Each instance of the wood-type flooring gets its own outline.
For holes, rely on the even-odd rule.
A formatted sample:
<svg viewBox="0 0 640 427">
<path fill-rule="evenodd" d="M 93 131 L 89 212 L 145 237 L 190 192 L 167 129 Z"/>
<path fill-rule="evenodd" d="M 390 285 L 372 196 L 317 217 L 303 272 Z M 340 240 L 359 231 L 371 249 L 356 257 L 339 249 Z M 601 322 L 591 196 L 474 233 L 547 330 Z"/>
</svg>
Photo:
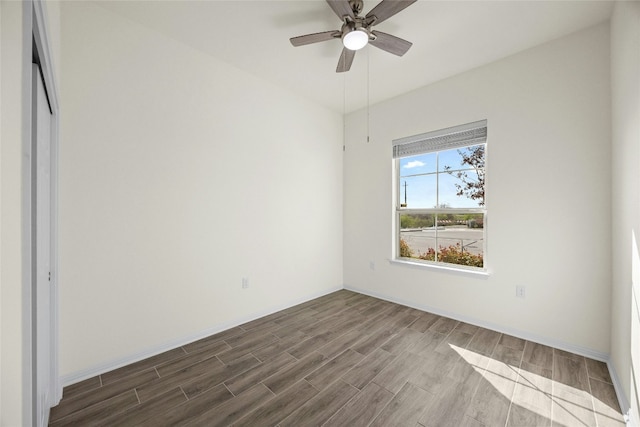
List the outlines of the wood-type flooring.
<svg viewBox="0 0 640 427">
<path fill-rule="evenodd" d="M 50 426 L 228 426 L 446 426 L 624 426 L 623 419 L 606 363 L 415 309 L 345 290 L 341 290 L 230 329 L 141 361 L 66 387 L 62 401 L 51 410 Z"/>
</svg>

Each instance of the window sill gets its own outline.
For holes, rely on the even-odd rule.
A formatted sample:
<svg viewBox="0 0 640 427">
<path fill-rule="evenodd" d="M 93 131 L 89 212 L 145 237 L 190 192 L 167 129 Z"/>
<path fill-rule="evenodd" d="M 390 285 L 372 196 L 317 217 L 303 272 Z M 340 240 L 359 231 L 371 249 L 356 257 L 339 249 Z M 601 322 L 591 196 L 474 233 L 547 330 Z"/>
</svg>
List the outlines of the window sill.
<svg viewBox="0 0 640 427">
<path fill-rule="evenodd" d="M 469 277 L 473 277 L 481 279 L 487 279 L 491 274 L 487 271 L 475 270 L 462 268 L 458 268 L 447 266 L 436 265 L 397 259 L 389 259 L 389 263 L 392 265 L 405 266 L 413 268 L 437 271 L 439 272 L 456 274 Z"/>
</svg>

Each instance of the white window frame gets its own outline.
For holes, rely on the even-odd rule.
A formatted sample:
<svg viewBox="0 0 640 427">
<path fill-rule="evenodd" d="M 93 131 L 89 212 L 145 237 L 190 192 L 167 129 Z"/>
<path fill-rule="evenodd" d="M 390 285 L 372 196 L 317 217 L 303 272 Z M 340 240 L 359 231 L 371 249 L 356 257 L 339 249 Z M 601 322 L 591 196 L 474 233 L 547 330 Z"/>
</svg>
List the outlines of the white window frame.
<svg viewBox="0 0 640 427">
<path fill-rule="evenodd" d="M 392 262 L 457 271 L 488 272 L 487 253 L 488 213 L 485 182 L 485 202 L 482 207 L 474 208 L 408 208 L 402 206 L 400 159 L 421 154 L 434 153 L 459 148 L 463 148 L 483 144 L 485 145 L 485 175 L 487 168 L 487 119 L 466 124 L 398 139 L 393 141 L 394 181 L 395 200 L 394 227 L 394 244 Z M 404 257 L 400 257 L 400 238 L 401 214 L 429 214 L 436 215 L 478 213 L 483 214 L 483 267 L 475 267 L 437 261 L 430 261 Z M 440 174 L 445 172 L 436 172 L 436 183 Z M 436 238 L 436 252 L 439 246 Z M 439 206 L 439 193 L 438 193 L 437 206 Z"/>
</svg>

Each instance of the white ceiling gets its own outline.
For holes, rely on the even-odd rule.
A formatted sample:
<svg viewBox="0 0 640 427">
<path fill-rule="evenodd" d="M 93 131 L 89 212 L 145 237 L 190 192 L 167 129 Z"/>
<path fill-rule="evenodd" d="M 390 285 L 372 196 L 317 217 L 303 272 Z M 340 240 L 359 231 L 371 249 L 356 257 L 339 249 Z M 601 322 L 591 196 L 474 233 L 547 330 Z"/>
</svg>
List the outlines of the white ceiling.
<svg viewBox="0 0 640 427">
<path fill-rule="evenodd" d="M 290 37 L 340 28 L 340 22 L 324 0 L 192 1 L 112 1 L 98 2 L 102 7 L 151 28 L 243 70 L 339 112 L 349 112 L 366 106 L 368 98 L 371 104 L 390 98 L 607 20 L 611 15 L 612 1 L 435 1 L 421 0 L 379 25 L 377 29 L 411 41 L 413 46 L 404 57 L 397 57 L 371 46 L 357 52 L 351 71 L 340 74 L 334 73 L 342 46 L 337 40 L 294 48 L 289 42 Z M 379 0 L 364 0 L 364 15 L 377 4 Z"/>
</svg>

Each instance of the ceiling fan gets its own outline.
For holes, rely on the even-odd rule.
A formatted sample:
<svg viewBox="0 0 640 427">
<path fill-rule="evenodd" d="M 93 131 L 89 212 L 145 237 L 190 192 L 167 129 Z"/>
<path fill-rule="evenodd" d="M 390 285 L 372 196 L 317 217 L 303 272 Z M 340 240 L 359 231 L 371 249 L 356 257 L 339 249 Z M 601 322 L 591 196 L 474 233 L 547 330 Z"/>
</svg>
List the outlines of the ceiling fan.
<svg viewBox="0 0 640 427">
<path fill-rule="evenodd" d="M 315 43 L 336 39 L 341 39 L 344 46 L 336 69 L 337 73 L 349 71 L 356 51 L 364 47 L 369 43 L 378 48 L 398 56 L 404 55 L 412 45 L 412 43 L 392 35 L 378 31 L 371 30 L 373 26 L 382 22 L 403 10 L 418 0 L 383 0 L 378 4 L 364 17 L 360 16 L 363 6 L 363 0 L 326 0 L 334 12 L 343 22 L 341 30 L 328 31 L 304 35 L 291 38 L 290 41 L 294 47 Z"/>
</svg>

